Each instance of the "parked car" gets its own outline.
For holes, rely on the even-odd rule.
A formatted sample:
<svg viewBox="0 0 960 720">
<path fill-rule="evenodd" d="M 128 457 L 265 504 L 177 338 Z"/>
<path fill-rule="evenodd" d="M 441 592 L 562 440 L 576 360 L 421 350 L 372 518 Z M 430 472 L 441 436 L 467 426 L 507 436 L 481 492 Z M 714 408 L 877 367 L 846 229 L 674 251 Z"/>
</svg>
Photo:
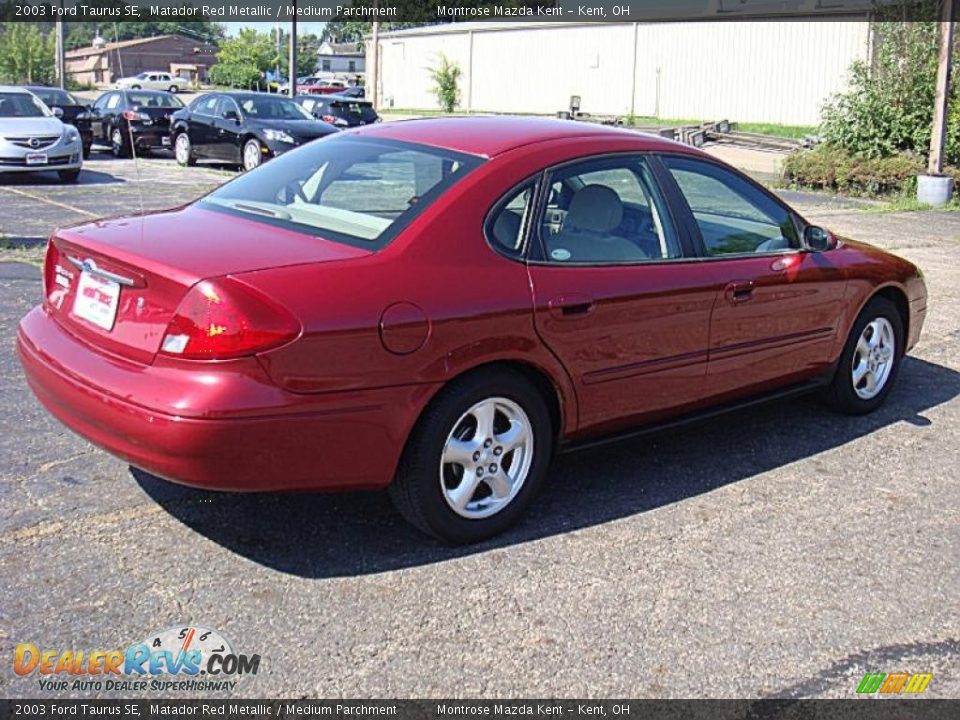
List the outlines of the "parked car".
<svg viewBox="0 0 960 720">
<path fill-rule="evenodd" d="M 188 85 L 187 81 L 168 72 L 158 71 L 147 71 L 134 76 L 121 78 L 115 83 L 117 89 L 149 89 L 166 91 L 174 94 Z"/>
<path fill-rule="evenodd" d="M 765 188 L 703 152 L 665 139 L 603 126 L 558 120 L 475 117 L 376 124 L 345 132 L 295 150 L 183 207 L 138 218 L 99 221 L 56 231 L 47 247 L 44 303 L 21 320 L 17 345 L 30 387 L 51 412 L 72 429 L 141 469 L 185 484 L 221 490 L 335 490 L 388 487 L 400 511 L 418 528 L 450 542 L 473 542 L 498 533 L 519 519 L 549 475 L 554 451 L 788 394 L 818 390 L 840 411 L 859 415 L 878 409 L 894 385 L 904 354 L 918 342 L 928 303 L 921 272 L 909 261 L 811 224 Z"/>
<path fill-rule="evenodd" d="M 94 143 L 109 147 L 114 156 L 120 158 L 129 157 L 134 148 L 141 153 L 147 153 L 154 149 L 169 149 L 171 145 L 169 131 L 171 115 L 185 105 L 175 96 L 167 92 L 146 90 L 114 90 L 104 94 L 93 104 L 91 124 Z"/>
<path fill-rule="evenodd" d="M 63 89 L 41 86 L 29 86 L 25 88 L 39 98 L 56 115 L 65 123 L 74 126 L 78 131 L 82 141 L 84 159 L 89 158 L 92 139 L 91 119 L 92 115 L 89 103 L 82 101 Z"/>
<path fill-rule="evenodd" d="M 337 132 L 334 126 L 316 120 L 291 99 L 272 94 L 232 92 L 228 93 L 212 93 L 199 97 L 187 107 L 174 114 L 171 120 L 171 129 L 177 161 L 182 165 L 192 165 L 199 159 L 217 160 L 242 166 L 246 170 L 254 169 L 267 159 L 275 157 L 312 140 Z"/>
<path fill-rule="evenodd" d="M 0 173 L 19 173 L 55 170 L 63 182 L 75 182 L 80 174 L 83 162 L 83 146 L 79 131 L 71 125 L 64 124 L 41 100 L 23 87 L 0 86 Z"/>
<path fill-rule="evenodd" d="M 362 85 L 353 85 L 347 87 L 338 93 L 341 97 L 345 97 L 361 99 L 365 98 L 365 87 Z"/>
<path fill-rule="evenodd" d="M 338 128 L 353 127 L 379 122 L 380 118 L 374 109 L 372 103 L 343 95 L 307 95 L 295 97 L 296 102 L 314 117 Z"/>
<path fill-rule="evenodd" d="M 297 88 L 297 94 L 333 94 L 342 92 L 348 88 L 348 84 L 342 80 L 319 77 L 308 77 L 302 83 L 298 83 Z"/>
</svg>

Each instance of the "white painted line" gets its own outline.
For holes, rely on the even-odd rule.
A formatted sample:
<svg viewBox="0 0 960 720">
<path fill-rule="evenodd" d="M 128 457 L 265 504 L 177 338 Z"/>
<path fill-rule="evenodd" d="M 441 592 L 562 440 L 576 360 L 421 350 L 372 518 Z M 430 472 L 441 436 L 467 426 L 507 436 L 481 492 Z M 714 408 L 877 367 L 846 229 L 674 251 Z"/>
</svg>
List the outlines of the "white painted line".
<svg viewBox="0 0 960 720">
<path fill-rule="evenodd" d="M 100 215 L 70 205 L 46 198 L 38 196 L 13 188 L 0 186 L 0 189 L 57 207 L 76 213 L 95 218 L 100 216 Z"/>
</svg>

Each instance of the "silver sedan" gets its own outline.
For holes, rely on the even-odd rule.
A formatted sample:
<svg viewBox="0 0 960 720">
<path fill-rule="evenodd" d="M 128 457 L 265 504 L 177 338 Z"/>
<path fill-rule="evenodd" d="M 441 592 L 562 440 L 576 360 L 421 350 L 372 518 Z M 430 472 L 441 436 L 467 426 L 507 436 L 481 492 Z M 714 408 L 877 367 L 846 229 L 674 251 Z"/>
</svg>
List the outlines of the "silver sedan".
<svg viewBox="0 0 960 720">
<path fill-rule="evenodd" d="M 75 182 L 79 176 L 83 164 L 82 143 L 79 133 L 75 127 L 65 124 L 41 101 L 27 90 L 18 87 L 0 86 L 0 173 L 19 172 L 57 171 L 62 182 Z"/>
</svg>

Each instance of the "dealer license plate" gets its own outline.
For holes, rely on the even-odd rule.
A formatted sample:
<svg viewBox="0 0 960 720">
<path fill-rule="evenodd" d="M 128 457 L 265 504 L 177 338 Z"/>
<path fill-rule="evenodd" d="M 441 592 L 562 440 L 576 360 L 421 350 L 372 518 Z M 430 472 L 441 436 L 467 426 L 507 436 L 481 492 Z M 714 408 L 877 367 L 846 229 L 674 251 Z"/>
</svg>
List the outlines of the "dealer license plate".
<svg viewBox="0 0 960 720">
<path fill-rule="evenodd" d="M 26 165 L 44 165 L 48 163 L 48 157 L 46 153 L 28 153 L 26 156 Z"/>
<path fill-rule="evenodd" d="M 116 319 L 120 290 L 120 286 L 117 282 L 100 278 L 85 272 L 81 272 L 73 308 L 74 315 L 90 322 L 108 331 L 112 329 Z"/>
</svg>

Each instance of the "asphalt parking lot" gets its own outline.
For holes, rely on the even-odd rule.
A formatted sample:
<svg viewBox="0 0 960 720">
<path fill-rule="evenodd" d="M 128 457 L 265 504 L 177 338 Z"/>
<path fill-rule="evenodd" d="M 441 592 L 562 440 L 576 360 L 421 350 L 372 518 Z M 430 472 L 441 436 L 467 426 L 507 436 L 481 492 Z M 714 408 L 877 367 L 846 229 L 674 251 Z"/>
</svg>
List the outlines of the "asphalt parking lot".
<svg viewBox="0 0 960 720">
<path fill-rule="evenodd" d="M 0 180 L 0 333 L 0 657 L 10 659 L 18 642 L 59 650 L 123 648 L 162 628 L 191 623 L 218 629 L 242 652 L 261 654 L 260 672 L 215 697 L 515 697 L 851 697 L 864 672 L 933 672 L 927 696 L 960 697 L 960 269 L 960 213 L 875 213 L 862 203 L 785 193 L 806 216 L 839 232 L 882 245 L 920 264 L 932 299 L 925 332 L 884 409 L 866 418 L 838 417 L 808 398 L 758 408 L 701 425 L 561 458 L 542 497 L 522 525 L 494 542 L 452 550 L 419 535 L 395 514 L 385 494 L 239 496 L 188 490 L 144 475 L 93 447 L 52 420 L 28 392 L 14 350 L 16 322 L 40 297 L 39 259 L 43 242 L 53 227 L 98 216 L 177 205 L 226 180 L 232 173 L 210 168 L 181 169 L 168 157 L 131 162 L 97 158 L 88 163 L 79 186 L 64 186 L 51 179 Z M 130 696 L 131 692 L 43 693 L 34 677 L 17 678 L 6 659 L 0 666 L 1 697 Z"/>
</svg>

